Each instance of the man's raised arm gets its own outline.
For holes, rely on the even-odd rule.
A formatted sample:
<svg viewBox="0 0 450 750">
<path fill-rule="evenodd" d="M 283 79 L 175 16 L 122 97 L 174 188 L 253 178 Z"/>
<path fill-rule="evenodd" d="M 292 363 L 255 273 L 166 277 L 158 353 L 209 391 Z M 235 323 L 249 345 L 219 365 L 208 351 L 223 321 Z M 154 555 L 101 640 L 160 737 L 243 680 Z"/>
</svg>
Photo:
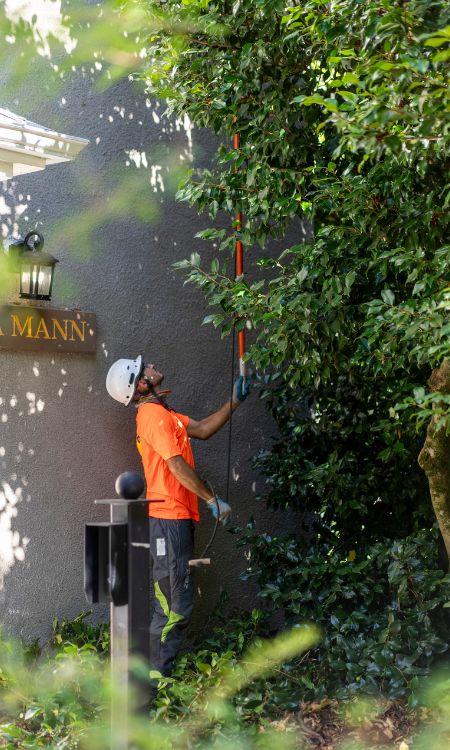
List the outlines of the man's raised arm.
<svg viewBox="0 0 450 750">
<path fill-rule="evenodd" d="M 188 425 L 187 430 L 189 437 L 205 440 L 209 438 L 217 432 L 229 419 L 231 415 L 247 397 L 250 389 L 250 381 L 239 377 L 234 385 L 233 395 L 231 399 L 226 402 L 215 412 L 201 420 L 198 421 L 191 419 Z"/>
</svg>

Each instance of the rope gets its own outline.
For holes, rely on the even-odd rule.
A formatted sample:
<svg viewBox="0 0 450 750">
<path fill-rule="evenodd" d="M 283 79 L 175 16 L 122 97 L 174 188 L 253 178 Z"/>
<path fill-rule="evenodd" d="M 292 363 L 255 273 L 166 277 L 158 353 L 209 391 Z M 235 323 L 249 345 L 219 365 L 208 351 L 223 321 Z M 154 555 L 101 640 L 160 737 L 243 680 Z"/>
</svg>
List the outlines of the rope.
<svg viewBox="0 0 450 750">
<path fill-rule="evenodd" d="M 231 373 L 230 409 L 228 439 L 227 454 L 227 473 L 226 494 L 225 499 L 228 504 L 229 498 L 231 463 L 232 433 L 232 401 L 234 385 L 234 371 L 235 349 L 235 331 L 233 327 L 232 340 Z M 217 516 L 212 534 L 207 544 L 201 554 L 199 558 L 205 558 L 215 539 L 219 523 L 219 518 L 220 512 L 216 494 L 210 482 L 206 481 L 214 497 L 217 509 Z"/>
<path fill-rule="evenodd" d="M 233 411 L 232 406 L 235 372 L 235 355 L 236 333 L 233 325 L 232 336 L 231 371 L 230 390 L 230 405 L 227 456 L 227 471 L 225 501 L 229 503 L 231 467 L 232 433 L 232 417 Z M 236 247 L 236 276 L 243 275 L 243 246 L 241 240 L 237 238 Z M 213 494 L 216 503 L 218 515 L 211 537 L 201 555 L 204 559 L 215 538 L 219 522 L 219 507 L 216 494 L 208 481 L 207 483 Z M 245 332 L 240 330 L 238 340 L 240 364 L 240 374 L 245 375 L 243 362 L 243 358 L 245 351 Z M 233 141 L 233 147 L 237 151 L 240 145 L 240 137 L 238 132 L 236 132 Z M 242 217 L 240 211 L 238 211 L 236 228 L 238 233 L 241 231 L 242 223 Z M 234 123 L 237 123 L 237 117 L 234 117 Z"/>
<path fill-rule="evenodd" d="M 232 416 L 233 412 L 232 407 L 232 402 L 234 386 L 235 346 L 235 330 L 233 326 L 232 339 L 231 370 L 230 395 L 230 406 L 229 425 L 228 436 L 227 457 L 226 492 L 225 499 L 228 504 L 229 501 L 230 480 L 231 470 L 231 460 L 232 438 Z"/>
<path fill-rule="evenodd" d="M 201 554 L 199 559 L 205 558 L 207 553 L 212 545 L 214 541 L 218 527 L 219 523 L 220 510 L 216 494 L 210 482 L 208 481 L 206 482 L 210 489 L 214 497 L 214 500 L 216 504 L 217 510 L 217 516 L 212 534 L 207 544 Z"/>
</svg>

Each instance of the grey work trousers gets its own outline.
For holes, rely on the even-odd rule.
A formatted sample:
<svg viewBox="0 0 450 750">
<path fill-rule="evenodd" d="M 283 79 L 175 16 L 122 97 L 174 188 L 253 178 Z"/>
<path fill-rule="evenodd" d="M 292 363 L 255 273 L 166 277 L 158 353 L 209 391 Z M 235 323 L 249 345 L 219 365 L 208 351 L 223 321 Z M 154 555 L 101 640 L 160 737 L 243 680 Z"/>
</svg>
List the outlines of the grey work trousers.
<svg viewBox="0 0 450 750">
<path fill-rule="evenodd" d="M 193 606 L 193 571 L 187 563 L 193 557 L 194 535 L 194 522 L 188 519 L 173 520 L 154 518 L 150 517 L 149 521 L 150 531 L 150 546 L 154 591 L 153 612 L 150 628 L 150 658 L 152 669 L 159 671 L 164 676 L 170 676 L 175 658 L 183 641 L 184 633 L 191 617 Z"/>
</svg>

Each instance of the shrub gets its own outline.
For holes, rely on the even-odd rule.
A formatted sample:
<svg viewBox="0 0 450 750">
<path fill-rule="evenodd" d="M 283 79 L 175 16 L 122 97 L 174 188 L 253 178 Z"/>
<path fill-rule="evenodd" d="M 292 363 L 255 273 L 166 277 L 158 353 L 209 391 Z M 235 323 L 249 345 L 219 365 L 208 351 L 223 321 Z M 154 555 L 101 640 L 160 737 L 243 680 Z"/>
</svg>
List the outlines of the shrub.
<svg viewBox="0 0 450 750">
<path fill-rule="evenodd" d="M 256 580 L 260 587 L 259 596 L 269 611 L 282 611 L 287 626 L 301 622 L 313 622 L 322 632 L 321 644 L 293 667 L 298 684 L 297 694 L 302 700 L 326 696 L 346 697 L 359 693 L 380 693 L 393 698 L 407 696 L 414 703 L 420 676 L 428 674 L 437 657 L 448 650 L 448 621 L 443 608 L 450 598 L 450 575 L 445 575 L 437 566 L 435 529 L 421 531 L 404 539 L 392 541 L 388 544 L 380 542 L 359 550 L 338 548 L 317 542 L 307 546 L 293 537 L 278 538 L 256 533 L 250 524 L 239 543 L 251 545 L 250 565 L 243 578 Z"/>
</svg>

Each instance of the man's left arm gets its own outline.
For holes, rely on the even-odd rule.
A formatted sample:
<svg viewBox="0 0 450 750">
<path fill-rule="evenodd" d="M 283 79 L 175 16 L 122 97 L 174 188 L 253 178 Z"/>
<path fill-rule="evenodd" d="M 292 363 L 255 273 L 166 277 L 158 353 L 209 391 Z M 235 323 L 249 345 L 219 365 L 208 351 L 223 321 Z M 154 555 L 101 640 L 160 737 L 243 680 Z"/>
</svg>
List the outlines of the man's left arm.
<svg viewBox="0 0 450 750">
<path fill-rule="evenodd" d="M 246 382 L 243 378 L 239 378 L 236 382 L 233 391 L 233 397 L 225 403 L 215 412 L 201 420 L 197 421 L 190 418 L 187 428 L 187 432 L 189 437 L 205 440 L 209 438 L 217 432 L 230 418 L 232 412 L 234 412 L 247 397 L 250 387 L 250 381 Z"/>
<path fill-rule="evenodd" d="M 205 440 L 209 438 L 217 432 L 230 418 L 230 414 L 236 410 L 239 406 L 239 402 L 234 402 L 233 400 L 229 400 L 224 404 L 215 412 L 201 420 L 197 421 L 190 418 L 187 428 L 187 432 L 189 437 Z"/>
</svg>

